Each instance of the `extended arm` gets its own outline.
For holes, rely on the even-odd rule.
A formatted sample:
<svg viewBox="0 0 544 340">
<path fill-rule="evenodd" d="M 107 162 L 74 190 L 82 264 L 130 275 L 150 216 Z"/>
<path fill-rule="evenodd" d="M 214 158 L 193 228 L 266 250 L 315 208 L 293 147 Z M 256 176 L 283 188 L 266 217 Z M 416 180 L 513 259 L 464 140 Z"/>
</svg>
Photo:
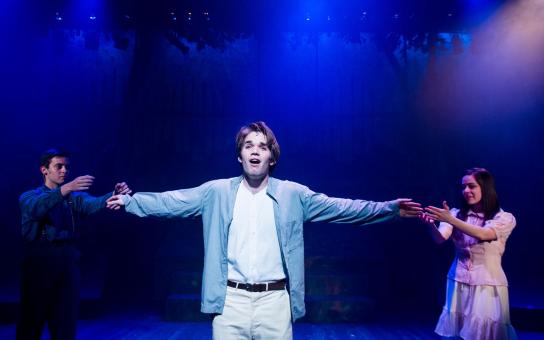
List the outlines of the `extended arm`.
<svg viewBox="0 0 544 340">
<path fill-rule="evenodd" d="M 111 192 L 99 197 L 95 197 L 82 193 L 76 196 L 75 195 L 76 205 L 77 209 L 83 213 L 88 215 L 96 212 L 105 207 L 106 207 L 106 200 L 113 196 Z M 114 188 L 113 195 L 127 195 L 133 192 L 131 190 L 125 182 L 117 183 Z"/>
<path fill-rule="evenodd" d="M 303 202 L 306 221 L 323 221 L 341 223 L 370 224 L 385 221 L 397 217 L 416 217 L 422 210 L 419 204 L 411 201 L 410 199 L 400 199 L 384 202 L 378 202 L 337 198 L 329 197 L 323 194 L 316 193 L 305 187 L 303 194 Z"/>
<path fill-rule="evenodd" d="M 208 185 L 204 184 L 195 188 L 170 191 L 159 193 L 153 193 L 147 192 L 134 194 L 132 197 L 127 195 L 115 195 L 107 200 L 107 207 L 111 209 L 118 209 L 123 205 L 127 212 L 134 214 L 141 217 L 147 216 L 164 217 L 188 217 L 197 216 L 202 213 L 202 205 L 204 194 Z"/>
<path fill-rule="evenodd" d="M 435 243 L 440 244 L 446 241 L 451 236 L 453 227 L 449 223 L 441 222 L 437 228 L 435 221 L 430 215 L 424 213 L 420 215 L 420 219 L 425 223 L 428 228 L 430 234 Z"/>
</svg>

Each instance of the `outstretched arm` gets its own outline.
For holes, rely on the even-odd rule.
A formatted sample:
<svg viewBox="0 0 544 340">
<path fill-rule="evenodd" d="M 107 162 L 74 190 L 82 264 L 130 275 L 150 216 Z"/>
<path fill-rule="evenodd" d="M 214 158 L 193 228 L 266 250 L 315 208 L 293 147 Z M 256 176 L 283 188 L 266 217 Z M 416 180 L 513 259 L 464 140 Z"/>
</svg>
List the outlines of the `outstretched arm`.
<svg viewBox="0 0 544 340">
<path fill-rule="evenodd" d="M 109 209 L 117 210 L 124 206 L 126 211 L 141 217 L 145 216 L 166 217 L 191 217 L 200 215 L 202 210 L 202 202 L 205 191 L 208 187 L 207 183 L 195 188 L 155 193 L 146 192 L 140 193 L 135 193 L 132 197 L 125 194 L 115 195 L 109 198 L 105 203 Z"/>
<path fill-rule="evenodd" d="M 440 244 L 446 241 L 451 236 L 453 227 L 449 224 L 442 221 L 437 228 L 435 221 L 430 215 L 426 213 L 422 213 L 419 217 L 420 220 L 423 221 L 428 228 L 430 234 L 435 243 Z"/>
<path fill-rule="evenodd" d="M 111 192 L 99 197 L 95 197 L 88 195 L 85 193 L 80 194 L 75 197 L 78 203 L 76 206 L 78 210 L 85 214 L 92 214 L 107 206 L 106 205 L 107 199 L 111 198 L 112 193 Z M 113 193 L 114 195 L 119 194 L 129 194 L 132 192 L 128 186 L 124 181 L 120 183 L 116 183 Z"/>
<path fill-rule="evenodd" d="M 367 224 L 380 222 L 392 219 L 396 217 L 415 217 L 422 212 L 421 205 L 409 199 L 401 199 L 385 202 L 378 202 L 337 198 L 329 197 L 323 194 L 316 193 L 305 187 L 304 186 L 303 197 L 303 202 L 305 213 L 305 221 L 321 221 L 341 223 Z"/>
<path fill-rule="evenodd" d="M 468 223 L 459 219 L 451 214 L 448 206 L 446 201 L 443 201 L 443 208 L 440 208 L 432 206 L 425 208 L 426 212 L 432 219 L 448 223 L 450 224 L 464 233 L 482 241 L 488 241 L 497 239 L 497 234 L 493 228 L 484 228 L 480 226 L 476 226 Z"/>
</svg>

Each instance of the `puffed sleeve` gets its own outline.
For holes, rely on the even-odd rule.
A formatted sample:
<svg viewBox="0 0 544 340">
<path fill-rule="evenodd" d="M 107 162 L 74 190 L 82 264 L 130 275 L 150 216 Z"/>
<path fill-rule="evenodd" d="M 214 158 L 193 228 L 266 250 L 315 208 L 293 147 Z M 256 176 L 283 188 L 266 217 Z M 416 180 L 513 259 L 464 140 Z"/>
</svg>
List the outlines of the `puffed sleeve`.
<svg viewBox="0 0 544 340">
<path fill-rule="evenodd" d="M 497 235 L 497 239 L 502 242 L 505 243 L 507 239 L 510 235 L 516 225 L 516 221 L 514 217 L 511 213 L 501 211 L 497 213 L 493 219 L 486 221 L 484 227 L 494 229 Z"/>
</svg>

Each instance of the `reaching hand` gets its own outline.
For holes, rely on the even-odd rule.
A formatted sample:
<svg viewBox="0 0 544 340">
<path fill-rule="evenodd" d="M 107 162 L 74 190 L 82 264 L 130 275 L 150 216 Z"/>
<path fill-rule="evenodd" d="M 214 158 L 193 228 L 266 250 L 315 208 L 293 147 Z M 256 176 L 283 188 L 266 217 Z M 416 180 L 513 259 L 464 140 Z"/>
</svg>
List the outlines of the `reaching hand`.
<svg viewBox="0 0 544 340">
<path fill-rule="evenodd" d="M 431 225 L 435 226 L 435 220 L 426 213 L 424 211 L 421 215 L 420 213 L 419 219 L 425 223 Z"/>
<path fill-rule="evenodd" d="M 84 175 L 86 176 L 80 176 L 69 182 L 61 186 L 61 192 L 64 196 L 69 194 L 73 192 L 80 191 L 88 190 L 93 183 L 94 179 L 94 177 L 89 175 Z"/>
<path fill-rule="evenodd" d="M 106 207 L 109 209 L 113 210 L 117 210 L 121 208 L 121 206 L 124 206 L 124 202 L 121 197 L 121 195 L 113 195 L 113 196 L 106 200 Z"/>
<path fill-rule="evenodd" d="M 446 201 L 443 201 L 443 207 L 442 209 L 437 207 L 431 206 L 430 206 L 426 208 L 425 209 L 427 215 L 434 220 L 439 221 L 447 222 L 449 223 L 453 217 L 450 212 L 450 209 Z"/>
<path fill-rule="evenodd" d="M 117 183 L 115 186 L 114 195 L 121 195 L 125 194 L 127 195 L 132 193 L 132 191 L 125 182 L 120 182 L 122 183 Z"/>
<path fill-rule="evenodd" d="M 399 206 L 399 213 L 400 217 L 407 218 L 412 218 L 420 216 L 422 214 L 423 210 L 420 203 L 414 202 L 413 203 L 412 199 L 407 199 L 403 198 L 401 199 L 397 199 L 396 201 L 398 202 Z"/>
</svg>

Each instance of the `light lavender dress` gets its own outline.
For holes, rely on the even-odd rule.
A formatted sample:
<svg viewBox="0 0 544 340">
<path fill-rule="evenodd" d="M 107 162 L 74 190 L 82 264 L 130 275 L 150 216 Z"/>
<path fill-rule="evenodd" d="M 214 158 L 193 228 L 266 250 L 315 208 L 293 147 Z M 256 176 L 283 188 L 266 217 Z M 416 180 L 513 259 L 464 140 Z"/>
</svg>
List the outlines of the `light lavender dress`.
<svg viewBox="0 0 544 340">
<path fill-rule="evenodd" d="M 438 228 L 446 231 L 446 237 L 451 236 L 456 249 L 456 256 L 449 271 L 446 292 L 446 301 L 435 330 L 437 334 L 446 337 L 460 337 L 464 339 L 517 339 L 516 334 L 510 322 L 508 292 L 508 283 L 501 265 L 501 259 L 504 252 L 506 242 L 516 224 L 514 216 L 501 210 L 493 218 L 484 223 L 483 215 L 468 211 L 467 223 L 485 228 L 493 228 L 497 235 L 497 239 L 493 241 L 479 241 L 475 238 L 461 232 L 450 224 L 442 222 Z M 457 217 L 458 209 L 451 209 L 451 214 Z"/>
</svg>

